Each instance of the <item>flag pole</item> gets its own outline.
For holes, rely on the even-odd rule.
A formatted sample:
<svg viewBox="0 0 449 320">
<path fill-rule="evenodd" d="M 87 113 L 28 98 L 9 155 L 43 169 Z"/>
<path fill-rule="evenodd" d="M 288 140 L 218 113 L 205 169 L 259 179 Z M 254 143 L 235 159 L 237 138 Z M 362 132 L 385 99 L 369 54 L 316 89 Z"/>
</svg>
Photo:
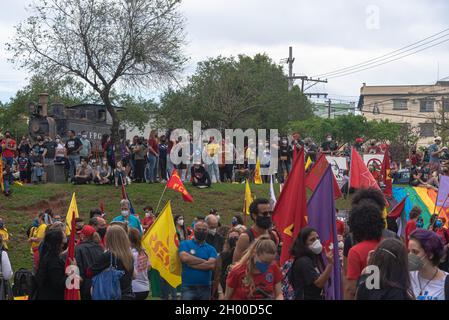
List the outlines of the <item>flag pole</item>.
<svg viewBox="0 0 449 320">
<path fill-rule="evenodd" d="M 436 211 L 437 204 L 439 196 L 440 190 L 440 188 L 438 188 L 437 198 L 436 199 L 434 207 L 433 215 L 435 215 Z M 444 206 L 444 203 L 443 204 Z"/>
<path fill-rule="evenodd" d="M 155 212 L 156 216 L 158 214 L 158 210 L 159 208 L 164 195 L 167 189 L 167 184 L 166 184 L 162 194 L 160 198 L 156 209 Z"/>
</svg>

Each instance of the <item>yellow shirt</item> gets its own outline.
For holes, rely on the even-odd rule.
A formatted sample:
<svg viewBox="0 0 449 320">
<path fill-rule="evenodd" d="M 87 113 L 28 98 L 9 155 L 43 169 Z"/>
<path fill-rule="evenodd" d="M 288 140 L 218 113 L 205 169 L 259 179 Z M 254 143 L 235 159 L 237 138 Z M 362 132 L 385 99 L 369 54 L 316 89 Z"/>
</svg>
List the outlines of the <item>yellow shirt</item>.
<svg viewBox="0 0 449 320">
<path fill-rule="evenodd" d="M 0 229 L 0 236 L 3 240 L 3 247 L 7 250 L 8 250 L 8 246 L 7 244 L 9 240 L 9 234 L 6 228 L 2 229 Z"/>
<path fill-rule="evenodd" d="M 219 144 L 215 143 L 209 143 L 211 144 L 207 144 L 206 148 L 207 152 L 210 157 L 213 157 L 218 154 L 220 148 Z"/>
<path fill-rule="evenodd" d="M 38 238 L 42 240 L 44 238 L 47 225 L 44 223 L 38 227 L 34 229 L 31 235 L 31 238 Z M 40 243 L 41 242 L 32 242 L 31 245 L 31 252 L 32 250 L 32 249 L 38 247 Z"/>
</svg>

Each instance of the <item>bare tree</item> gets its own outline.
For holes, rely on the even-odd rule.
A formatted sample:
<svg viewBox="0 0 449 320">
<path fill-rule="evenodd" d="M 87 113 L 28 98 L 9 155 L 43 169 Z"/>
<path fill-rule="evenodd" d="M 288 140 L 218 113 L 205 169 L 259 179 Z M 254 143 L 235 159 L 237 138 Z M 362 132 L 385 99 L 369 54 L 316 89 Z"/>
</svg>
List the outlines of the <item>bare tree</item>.
<svg viewBox="0 0 449 320">
<path fill-rule="evenodd" d="M 34 73 L 48 77 L 75 76 L 81 79 L 98 93 L 112 118 L 112 140 L 117 143 L 119 139 L 119 119 L 111 98 L 113 90 L 129 88 L 145 88 L 149 86 L 158 86 L 175 80 L 186 60 L 182 53 L 185 36 L 184 29 L 185 21 L 178 11 L 180 0 L 39 0 L 30 6 L 31 16 L 15 27 L 16 31 L 13 41 L 6 46 L 14 55 L 12 61 Z"/>
</svg>

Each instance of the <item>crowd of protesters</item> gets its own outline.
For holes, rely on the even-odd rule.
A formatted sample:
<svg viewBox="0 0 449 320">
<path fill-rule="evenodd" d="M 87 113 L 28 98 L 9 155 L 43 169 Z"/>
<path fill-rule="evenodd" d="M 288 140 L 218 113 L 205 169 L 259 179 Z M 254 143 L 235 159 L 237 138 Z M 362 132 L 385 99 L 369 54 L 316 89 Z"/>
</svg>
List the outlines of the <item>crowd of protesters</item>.
<svg viewBox="0 0 449 320">
<path fill-rule="evenodd" d="M 230 224 L 226 225 L 218 211 L 213 209 L 206 215 L 199 215 L 190 224 L 183 215 L 174 215 L 174 221 L 178 237 L 180 241 L 178 254 L 182 265 L 182 285 L 178 288 L 173 288 L 162 278 L 151 277 L 151 260 L 141 245 L 142 235 L 157 219 L 150 205 L 144 208 L 141 215 L 131 213 L 129 200 L 122 200 L 117 207 L 121 213 L 108 223 L 100 209 L 91 210 L 89 220 L 76 219 L 75 256 L 71 264 L 79 268 L 81 300 L 93 299 L 94 278 L 112 265 L 121 273 L 120 282 L 121 300 L 143 300 L 149 298 L 153 286 L 160 287 L 162 299 L 203 300 L 281 300 L 285 299 L 306 300 L 325 300 L 325 289 L 330 280 L 333 264 L 340 264 L 342 272 L 342 286 L 345 300 L 449 300 L 449 261 L 447 253 L 448 244 L 444 239 L 447 229 L 442 233 L 432 228 L 426 229 L 418 223 L 421 211 L 416 207 L 412 209 L 405 236 L 400 237 L 388 228 L 383 214 L 385 206 L 384 195 L 377 189 L 363 189 L 356 192 L 352 198 L 348 221 L 337 220 L 338 245 L 342 252 L 342 258 L 333 256 L 332 251 L 325 251 L 317 231 L 309 227 L 302 228 L 290 249 L 291 258 L 283 266 L 278 263 L 282 244 L 280 235 L 272 221 L 272 208 L 269 200 L 261 198 L 254 200 L 250 207 L 251 224 L 245 226 L 242 217 L 238 214 L 233 217 Z M 30 295 L 30 299 L 45 300 L 63 300 L 68 274 L 65 265 L 69 232 L 60 214 L 48 210 L 38 215 L 29 227 L 28 234 L 32 256 L 35 287 Z M 12 280 L 13 270 L 8 257 L 8 238 L 0 233 L 2 261 L 2 281 Z M 368 284 L 371 272 L 368 266 L 376 266 L 380 271 L 379 286 L 374 288 Z M 0 218 L 0 230 L 7 234 L 6 224 Z"/>
</svg>

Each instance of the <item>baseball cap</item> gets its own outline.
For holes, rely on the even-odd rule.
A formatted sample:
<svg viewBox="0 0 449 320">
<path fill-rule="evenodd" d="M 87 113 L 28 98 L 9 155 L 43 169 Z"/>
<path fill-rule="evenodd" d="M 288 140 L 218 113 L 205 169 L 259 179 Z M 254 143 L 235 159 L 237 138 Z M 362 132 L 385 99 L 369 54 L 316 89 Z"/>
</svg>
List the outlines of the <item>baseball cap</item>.
<svg viewBox="0 0 449 320">
<path fill-rule="evenodd" d="M 82 229 L 81 228 L 81 232 L 84 236 L 89 237 L 93 235 L 96 231 L 96 229 L 92 226 L 88 225 L 84 225 Z"/>
<path fill-rule="evenodd" d="M 442 141 L 442 138 L 438 136 L 439 137 L 435 137 L 434 141 Z"/>
</svg>

